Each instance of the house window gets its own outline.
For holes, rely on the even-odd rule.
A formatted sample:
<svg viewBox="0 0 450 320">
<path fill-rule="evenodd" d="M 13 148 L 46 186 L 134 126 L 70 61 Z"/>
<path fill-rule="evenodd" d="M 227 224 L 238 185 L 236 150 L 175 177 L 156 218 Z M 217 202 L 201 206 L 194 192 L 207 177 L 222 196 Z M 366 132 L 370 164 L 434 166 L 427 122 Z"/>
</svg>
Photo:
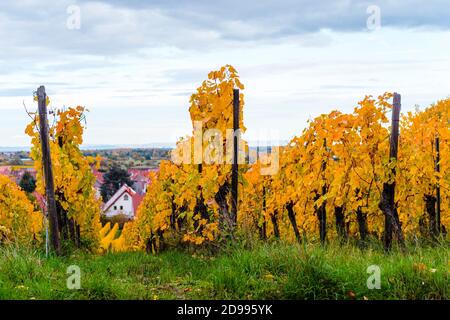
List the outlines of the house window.
<svg viewBox="0 0 450 320">
<path fill-rule="evenodd" d="M 129 200 L 129 196 L 127 195 L 124 196 L 124 201 L 128 201 Z"/>
<path fill-rule="evenodd" d="M 114 210 L 117 210 L 117 206 L 114 206 Z"/>
<path fill-rule="evenodd" d="M 123 210 L 123 206 L 120 206 L 120 210 Z"/>
</svg>

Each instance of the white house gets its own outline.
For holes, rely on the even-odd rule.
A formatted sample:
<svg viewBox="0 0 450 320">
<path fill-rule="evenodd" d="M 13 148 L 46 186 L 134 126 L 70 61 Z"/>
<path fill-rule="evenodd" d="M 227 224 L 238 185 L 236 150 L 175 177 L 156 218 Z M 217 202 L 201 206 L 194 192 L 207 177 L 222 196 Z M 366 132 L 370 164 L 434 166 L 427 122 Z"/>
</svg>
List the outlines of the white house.
<svg viewBox="0 0 450 320">
<path fill-rule="evenodd" d="M 125 215 L 132 219 L 135 217 L 137 209 L 142 200 L 144 196 L 139 194 L 135 192 L 132 188 L 125 184 L 104 204 L 103 209 L 103 214 L 109 218 L 118 215 Z"/>
</svg>

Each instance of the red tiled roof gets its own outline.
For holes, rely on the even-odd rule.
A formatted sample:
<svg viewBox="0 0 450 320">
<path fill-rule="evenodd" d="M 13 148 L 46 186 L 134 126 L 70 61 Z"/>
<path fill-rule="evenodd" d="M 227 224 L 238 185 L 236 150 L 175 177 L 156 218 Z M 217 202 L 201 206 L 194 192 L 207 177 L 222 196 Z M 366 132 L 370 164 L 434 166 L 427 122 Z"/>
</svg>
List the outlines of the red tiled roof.
<svg viewBox="0 0 450 320">
<path fill-rule="evenodd" d="M 11 173 L 11 167 L 9 166 L 3 166 L 1 167 L 0 168 L 0 174 L 9 176 Z"/>
<path fill-rule="evenodd" d="M 35 191 L 32 193 L 34 197 L 35 197 L 39 207 L 40 207 L 43 213 L 45 214 L 46 212 L 47 207 L 46 206 L 46 199 L 44 195 L 42 195 L 36 191 Z"/>
<path fill-rule="evenodd" d="M 150 180 L 149 175 L 150 169 L 138 169 L 134 168 L 136 169 L 129 169 L 128 172 L 130 174 L 130 178 L 132 181 L 139 182 L 147 182 Z"/>
<path fill-rule="evenodd" d="M 33 176 L 36 180 L 36 170 L 33 168 L 14 168 L 11 166 L 0 166 L 0 175 L 4 175 L 7 176 L 17 183 L 22 179 L 23 175 L 27 172 Z"/>
<path fill-rule="evenodd" d="M 146 195 L 141 195 L 137 193 L 132 197 L 134 211 L 134 215 L 136 216 L 137 210 L 139 207 L 139 206 L 143 200 L 145 196 Z"/>
<path fill-rule="evenodd" d="M 103 184 L 103 176 L 105 174 L 101 172 L 96 170 L 93 170 L 93 173 L 96 179 L 96 182 L 100 184 Z"/>
</svg>

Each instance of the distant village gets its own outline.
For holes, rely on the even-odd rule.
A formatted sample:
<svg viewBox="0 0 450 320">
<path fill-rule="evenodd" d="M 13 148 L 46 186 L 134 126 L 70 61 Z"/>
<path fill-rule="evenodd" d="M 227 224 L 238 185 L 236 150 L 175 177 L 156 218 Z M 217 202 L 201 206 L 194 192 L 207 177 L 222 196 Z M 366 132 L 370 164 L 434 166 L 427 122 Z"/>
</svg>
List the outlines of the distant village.
<svg viewBox="0 0 450 320">
<path fill-rule="evenodd" d="M 85 155 L 100 155 L 103 159 L 100 167 L 98 170 L 92 167 L 92 172 L 96 179 L 95 186 L 99 199 L 102 199 L 102 219 L 106 220 L 113 219 L 118 222 L 135 219 L 137 209 L 142 201 L 148 186 L 151 182 L 150 177 L 150 172 L 154 172 L 158 170 L 159 162 L 164 159 L 168 158 L 168 149 L 141 149 L 137 150 L 125 149 L 119 149 L 113 150 L 86 151 Z M 24 189 L 32 194 L 36 199 L 37 204 L 43 209 L 45 209 L 45 195 L 40 194 L 35 190 L 36 178 L 36 171 L 33 166 L 33 160 L 29 158 L 28 152 L 24 151 L 19 151 L 15 152 L 0 152 L 0 175 L 4 175 L 9 177 Z M 111 189 L 110 185 L 120 186 Z M 112 179 L 119 179 L 116 181 L 110 181 Z"/>
<path fill-rule="evenodd" d="M 102 220 L 116 222 L 120 224 L 135 218 L 137 210 L 145 195 L 147 188 L 151 184 L 150 173 L 158 171 L 160 161 L 169 159 L 170 149 L 162 148 L 151 148 L 147 149 L 112 149 L 83 151 L 84 155 L 95 157 L 99 155 L 102 159 L 99 170 L 92 167 L 92 172 L 96 179 L 95 186 L 98 198 L 102 200 Z M 29 158 L 29 151 L 12 151 L 10 152 L 0 152 L 0 175 L 8 176 L 23 189 L 34 197 L 38 206 L 45 212 L 45 195 L 36 192 L 36 173 L 33 160 Z M 266 149 L 262 150 L 251 148 L 248 160 L 252 163 L 260 156 L 270 151 L 270 146 Z"/>
</svg>

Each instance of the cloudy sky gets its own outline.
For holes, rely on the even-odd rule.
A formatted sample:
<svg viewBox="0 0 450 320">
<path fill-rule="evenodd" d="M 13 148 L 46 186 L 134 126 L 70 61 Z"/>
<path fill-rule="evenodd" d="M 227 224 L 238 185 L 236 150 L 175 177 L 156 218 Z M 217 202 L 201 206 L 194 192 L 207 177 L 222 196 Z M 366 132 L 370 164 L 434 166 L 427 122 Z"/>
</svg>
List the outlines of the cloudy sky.
<svg viewBox="0 0 450 320">
<path fill-rule="evenodd" d="M 378 95 L 386 91 L 396 91 L 402 94 L 403 111 L 413 110 L 416 105 L 423 107 L 450 95 L 450 7 L 447 1 L 406 1 L 384 0 L 362 1 L 341 0 L 329 1 L 267 0 L 237 1 L 179 1 L 169 0 L 147 1 L 83 1 L 18 0 L 0 2 L 0 37 L 2 41 L 0 53 L 0 146 L 27 146 L 30 142 L 23 132 L 28 119 L 23 107 L 23 102 L 32 110 L 36 108 L 32 100 L 32 93 L 41 84 L 45 85 L 54 107 L 85 105 L 89 110 L 85 143 L 90 145 L 107 144 L 133 145 L 175 141 L 178 137 L 190 132 L 189 97 L 205 78 L 208 72 L 225 64 L 232 64 L 239 72 L 246 89 L 245 123 L 248 129 L 247 139 L 288 139 L 302 131 L 308 119 L 333 109 L 351 111 L 357 102 L 367 94 Z"/>
</svg>

